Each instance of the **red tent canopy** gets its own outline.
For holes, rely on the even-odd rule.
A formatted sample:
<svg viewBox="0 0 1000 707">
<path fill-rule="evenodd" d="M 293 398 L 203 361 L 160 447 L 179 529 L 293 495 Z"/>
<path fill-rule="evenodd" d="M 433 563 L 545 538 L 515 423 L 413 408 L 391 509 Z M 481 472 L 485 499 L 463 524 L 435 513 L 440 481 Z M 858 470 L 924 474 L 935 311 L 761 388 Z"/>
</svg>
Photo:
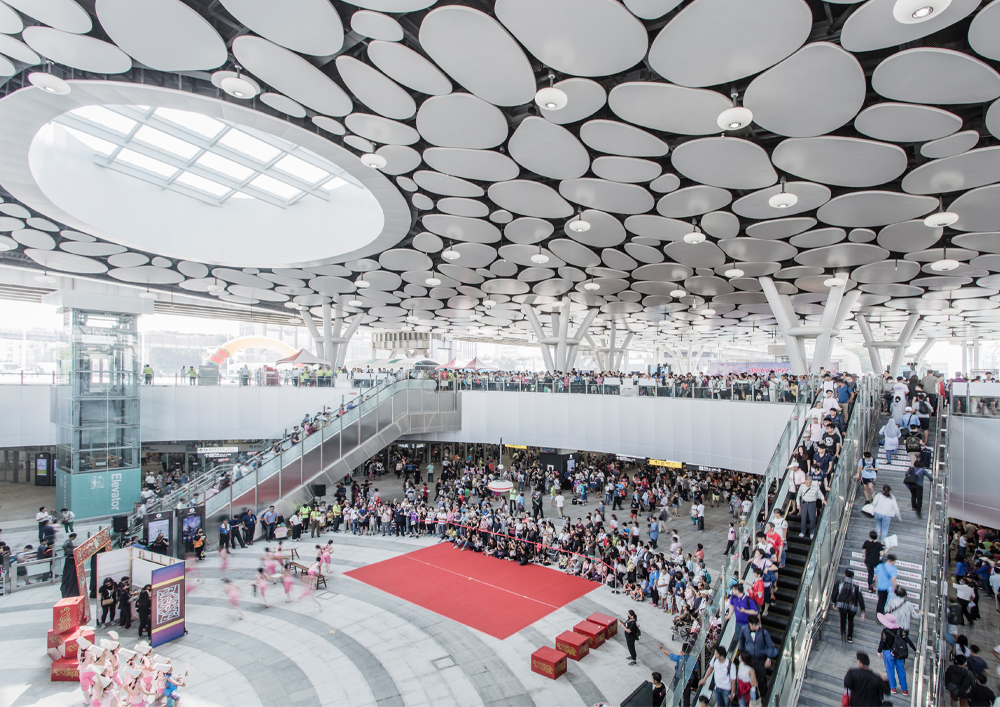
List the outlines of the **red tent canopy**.
<svg viewBox="0 0 1000 707">
<path fill-rule="evenodd" d="M 437 366 L 435 370 L 447 370 L 455 368 L 456 358 L 453 358 L 452 360 L 444 364 Z"/>
<path fill-rule="evenodd" d="M 493 366 L 479 361 L 477 356 L 464 366 L 460 368 L 464 370 L 496 370 L 496 366 Z"/>
</svg>

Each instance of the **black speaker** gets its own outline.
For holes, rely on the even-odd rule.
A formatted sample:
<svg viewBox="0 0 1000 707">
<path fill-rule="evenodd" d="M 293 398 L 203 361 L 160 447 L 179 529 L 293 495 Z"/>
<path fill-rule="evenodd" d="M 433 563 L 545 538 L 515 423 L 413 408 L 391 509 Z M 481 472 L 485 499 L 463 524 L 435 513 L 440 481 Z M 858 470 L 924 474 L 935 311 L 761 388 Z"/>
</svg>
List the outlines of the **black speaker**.
<svg viewBox="0 0 1000 707">
<path fill-rule="evenodd" d="M 326 493 L 326 484 L 312 484 L 310 487 L 311 492 L 314 497 L 325 497 Z"/>
<path fill-rule="evenodd" d="M 113 530 L 117 533 L 124 533 L 128 531 L 129 527 L 129 519 L 127 515 L 118 515 L 113 517 Z"/>
</svg>

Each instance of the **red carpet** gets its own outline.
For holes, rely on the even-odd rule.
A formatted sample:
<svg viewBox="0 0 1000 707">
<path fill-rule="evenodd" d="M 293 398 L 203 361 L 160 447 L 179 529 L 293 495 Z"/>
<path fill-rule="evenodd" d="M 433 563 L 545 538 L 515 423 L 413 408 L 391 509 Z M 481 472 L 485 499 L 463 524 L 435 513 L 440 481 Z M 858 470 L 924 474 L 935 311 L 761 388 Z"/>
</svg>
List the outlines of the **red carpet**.
<svg viewBox="0 0 1000 707">
<path fill-rule="evenodd" d="M 448 542 L 347 572 L 353 578 L 500 639 L 505 639 L 557 609 L 597 588 L 597 584 L 559 571 L 535 565 L 521 567 L 518 563 L 487 557 L 471 551 L 461 552 Z"/>
</svg>

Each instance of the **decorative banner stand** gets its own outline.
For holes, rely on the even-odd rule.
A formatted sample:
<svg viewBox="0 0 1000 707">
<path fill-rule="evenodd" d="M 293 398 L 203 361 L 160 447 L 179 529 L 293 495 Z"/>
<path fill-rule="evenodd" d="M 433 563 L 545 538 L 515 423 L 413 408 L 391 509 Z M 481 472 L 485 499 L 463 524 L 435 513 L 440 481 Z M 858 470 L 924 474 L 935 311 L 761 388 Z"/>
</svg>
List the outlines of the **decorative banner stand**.
<svg viewBox="0 0 1000 707">
<path fill-rule="evenodd" d="M 512 481 L 497 480 L 489 482 L 488 489 L 496 496 L 503 496 L 510 493 L 514 486 Z"/>
<path fill-rule="evenodd" d="M 124 576 L 129 577 L 133 588 L 140 589 L 148 584 L 152 587 L 151 604 L 151 645 L 155 647 L 185 635 L 185 564 L 183 560 L 152 552 L 133 546 L 103 553 L 98 556 L 97 580 L 99 586 L 108 576 L 117 582 Z"/>
<path fill-rule="evenodd" d="M 90 605 L 85 596 L 78 596 L 61 599 L 53 606 L 53 627 L 47 633 L 47 652 L 52 662 L 50 670 L 50 681 L 75 681 L 79 678 L 77 654 L 79 648 L 77 642 L 79 638 L 84 638 L 91 643 L 95 641 L 94 630 L 84 625 L 83 618 L 85 607 Z"/>
<path fill-rule="evenodd" d="M 83 605 L 82 623 L 89 624 L 92 617 L 90 611 L 90 602 L 87 598 L 89 594 L 87 584 L 86 562 L 92 557 L 103 550 L 110 550 L 112 546 L 110 527 L 105 527 L 74 549 L 74 559 L 79 591 L 79 596 L 83 598 Z"/>
</svg>

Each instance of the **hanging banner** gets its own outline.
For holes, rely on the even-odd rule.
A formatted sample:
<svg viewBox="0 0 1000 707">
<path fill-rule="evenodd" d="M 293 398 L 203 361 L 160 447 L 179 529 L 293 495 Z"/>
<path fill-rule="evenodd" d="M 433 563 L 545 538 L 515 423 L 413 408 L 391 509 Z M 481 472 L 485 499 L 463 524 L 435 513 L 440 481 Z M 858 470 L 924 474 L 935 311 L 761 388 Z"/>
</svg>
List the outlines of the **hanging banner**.
<svg viewBox="0 0 1000 707">
<path fill-rule="evenodd" d="M 151 577 L 152 592 L 151 645 L 155 647 L 184 635 L 185 605 L 185 563 L 181 560 L 174 564 L 152 570 Z"/>
<path fill-rule="evenodd" d="M 744 373 L 751 374 L 768 374 L 774 370 L 779 376 L 783 374 L 790 373 L 790 362 L 728 362 L 710 361 L 710 375 L 715 375 L 738 374 Z"/>
<path fill-rule="evenodd" d="M 647 463 L 651 466 L 659 466 L 663 467 L 679 469 L 683 467 L 683 462 L 668 461 L 662 460 L 650 459 Z"/>
</svg>

